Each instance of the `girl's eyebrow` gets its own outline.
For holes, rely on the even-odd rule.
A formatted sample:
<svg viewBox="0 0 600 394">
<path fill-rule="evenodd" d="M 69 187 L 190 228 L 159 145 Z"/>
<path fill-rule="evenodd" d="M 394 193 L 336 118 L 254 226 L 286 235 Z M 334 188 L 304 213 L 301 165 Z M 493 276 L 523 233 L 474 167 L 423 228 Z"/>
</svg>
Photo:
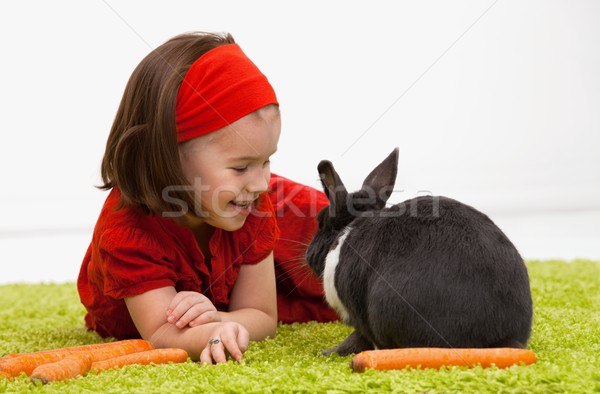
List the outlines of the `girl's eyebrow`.
<svg viewBox="0 0 600 394">
<path fill-rule="evenodd" d="M 261 156 L 242 156 L 240 157 L 236 157 L 232 158 L 232 160 L 241 161 L 251 161 L 258 160 L 264 158 Z M 273 155 L 277 152 L 277 149 L 275 149 L 272 153 L 267 156 L 269 157 Z"/>
</svg>

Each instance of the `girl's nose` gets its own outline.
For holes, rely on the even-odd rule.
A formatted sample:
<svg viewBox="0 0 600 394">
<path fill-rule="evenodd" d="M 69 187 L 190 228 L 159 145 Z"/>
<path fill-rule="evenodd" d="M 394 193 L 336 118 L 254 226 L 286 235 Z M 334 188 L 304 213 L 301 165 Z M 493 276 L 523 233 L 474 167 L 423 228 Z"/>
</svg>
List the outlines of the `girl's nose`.
<svg viewBox="0 0 600 394">
<path fill-rule="evenodd" d="M 246 190 L 250 193 L 258 195 L 268 190 L 268 182 L 270 178 L 270 173 L 269 169 L 261 168 L 257 168 L 256 171 L 253 171 L 252 176 L 250 180 L 246 186 Z"/>
</svg>

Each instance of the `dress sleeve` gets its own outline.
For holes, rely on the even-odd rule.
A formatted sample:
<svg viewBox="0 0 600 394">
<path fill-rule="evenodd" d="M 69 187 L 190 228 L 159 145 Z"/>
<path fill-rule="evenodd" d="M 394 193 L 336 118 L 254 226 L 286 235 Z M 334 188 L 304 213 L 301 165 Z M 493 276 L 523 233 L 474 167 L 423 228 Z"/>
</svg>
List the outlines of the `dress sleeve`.
<svg viewBox="0 0 600 394">
<path fill-rule="evenodd" d="M 279 230 L 275 216 L 275 212 L 271 202 L 266 193 L 259 198 L 256 210 L 247 218 L 243 228 L 240 231 L 240 251 L 242 254 L 242 264 L 256 264 L 264 260 L 274 249 L 276 242 L 279 237 Z"/>
<path fill-rule="evenodd" d="M 168 286 L 175 286 L 177 276 L 172 262 L 173 258 L 158 241 L 156 238 L 137 228 L 110 228 L 103 233 L 99 241 L 99 250 L 102 262 L 100 271 L 104 278 L 104 294 L 116 299 L 142 294 L 147 291 Z"/>
</svg>

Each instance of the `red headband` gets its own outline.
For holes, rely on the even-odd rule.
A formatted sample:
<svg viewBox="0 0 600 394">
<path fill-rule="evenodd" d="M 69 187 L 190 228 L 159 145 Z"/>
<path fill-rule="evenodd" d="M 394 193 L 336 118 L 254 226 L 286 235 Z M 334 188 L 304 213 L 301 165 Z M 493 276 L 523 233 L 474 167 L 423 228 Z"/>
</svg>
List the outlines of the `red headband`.
<svg viewBox="0 0 600 394">
<path fill-rule="evenodd" d="M 222 128 L 251 113 L 269 104 L 278 104 L 274 90 L 267 79 L 250 59 L 245 55 L 237 44 L 226 44 L 213 49 L 207 52 L 194 62 L 185 76 L 177 94 L 176 112 L 177 138 L 178 142 L 183 142 L 212 132 Z"/>
</svg>

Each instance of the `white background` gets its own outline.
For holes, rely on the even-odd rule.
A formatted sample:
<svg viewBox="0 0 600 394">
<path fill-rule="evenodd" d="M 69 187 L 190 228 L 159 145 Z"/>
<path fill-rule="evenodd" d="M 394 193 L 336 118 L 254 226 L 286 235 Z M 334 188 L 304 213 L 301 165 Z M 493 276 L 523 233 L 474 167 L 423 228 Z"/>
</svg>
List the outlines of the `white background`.
<svg viewBox="0 0 600 394">
<path fill-rule="evenodd" d="M 281 105 L 284 131 L 272 165 L 273 171 L 318 188 L 316 165 L 324 157 L 332 161 L 350 189 L 358 187 L 367 173 L 397 145 L 400 149 L 400 167 L 393 202 L 431 193 L 457 198 L 487 213 L 509 236 L 526 259 L 600 258 L 600 13 L 599 1 L 429 1 L 425 2 L 273 1 L 57 1 L 3 2 L 0 6 L 0 131 L 0 283 L 74 281 L 106 193 L 93 188 L 99 183 L 99 167 L 108 132 L 130 72 L 148 52 L 176 34 L 194 30 L 230 32 L 273 84 Z"/>
</svg>

